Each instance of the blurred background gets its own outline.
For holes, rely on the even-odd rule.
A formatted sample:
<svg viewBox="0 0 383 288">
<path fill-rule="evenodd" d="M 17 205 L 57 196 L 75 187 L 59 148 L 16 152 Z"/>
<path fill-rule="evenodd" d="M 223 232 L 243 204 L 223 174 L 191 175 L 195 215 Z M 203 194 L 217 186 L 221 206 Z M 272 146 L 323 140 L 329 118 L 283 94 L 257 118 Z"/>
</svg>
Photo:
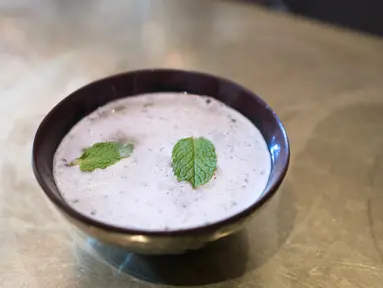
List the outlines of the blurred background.
<svg viewBox="0 0 383 288">
<path fill-rule="evenodd" d="M 383 10 L 383 1 L 379 0 L 233 0 L 236 1 L 254 3 L 263 5 L 272 9 L 281 10 L 307 17 L 312 18 L 348 28 L 365 32 L 381 36 L 383 36 L 383 18 L 382 14 Z"/>
</svg>

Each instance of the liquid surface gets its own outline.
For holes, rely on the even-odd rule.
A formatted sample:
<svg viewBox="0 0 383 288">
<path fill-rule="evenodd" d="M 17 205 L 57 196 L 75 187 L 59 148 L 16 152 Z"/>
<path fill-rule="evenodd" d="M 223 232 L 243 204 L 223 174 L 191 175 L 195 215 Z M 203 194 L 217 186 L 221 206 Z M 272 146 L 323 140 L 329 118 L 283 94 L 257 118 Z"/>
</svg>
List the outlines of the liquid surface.
<svg viewBox="0 0 383 288">
<path fill-rule="evenodd" d="M 76 210 L 99 221 L 121 227 L 157 231 L 185 229 L 204 225 L 225 219 L 249 207 L 259 198 L 267 184 L 271 166 L 270 154 L 262 136 L 255 126 L 246 118 L 235 110 L 210 97 L 172 93 L 157 93 L 130 97 L 107 104 L 81 120 L 64 138 L 57 150 L 54 159 L 54 176 L 58 187 L 66 201 Z M 171 167 L 171 156 L 172 150 L 177 141 L 190 136 L 208 138 L 215 146 L 217 157 L 217 170 L 214 177 L 205 185 L 195 190 L 188 182 L 178 182 Z M 104 141 L 134 142 L 135 148 L 131 156 L 103 170 L 98 169 L 91 173 L 81 172 L 78 166 L 68 167 L 66 163 L 80 157 L 83 149 Z"/>
</svg>

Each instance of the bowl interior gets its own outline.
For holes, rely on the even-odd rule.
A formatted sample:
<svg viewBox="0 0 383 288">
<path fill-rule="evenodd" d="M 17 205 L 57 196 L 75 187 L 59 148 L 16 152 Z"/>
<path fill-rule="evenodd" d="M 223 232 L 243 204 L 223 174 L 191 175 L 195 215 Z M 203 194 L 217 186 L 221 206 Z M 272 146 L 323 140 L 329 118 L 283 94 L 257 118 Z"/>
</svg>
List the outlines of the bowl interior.
<svg viewBox="0 0 383 288">
<path fill-rule="evenodd" d="M 72 209 L 62 198 L 55 183 L 52 172 L 54 155 L 57 148 L 63 138 L 78 121 L 99 107 L 111 101 L 121 98 L 144 93 L 163 92 L 183 92 L 214 97 L 235 109 L 248 118 L 260 131 L 266 141 L 271 155 L 272 167 L 269 181 L 259 201 L 241 213 L 221 222 L 234 221 L 238 218 L 248 215 L 274 194 L 285 176 L 289 162 L 289 146 L 286 133 L 279 119 L 269 106 L 261 99 L 253 93 L 245 88 L 228 80 L 202 73 L 173 70 L 157 69 L 159 70 L 143 70 L 124 73 L 102 79 L 87 85 L 74 92 L 54 107 L 41 123 L 36 134 L 33 147 L 33 166 L 36 177 L 40 185 L 49 198 L 63 211 L 72 217 L 87 224 L 119 232 L 124 232 L 146 234 L 156 234 L 156 232 L 150 232 L 131 230 L 115 227 L 98 222 L 83 215 Z M 214 223 L 201 228 L 211 229 L 222 223 Z"/>
</svg>

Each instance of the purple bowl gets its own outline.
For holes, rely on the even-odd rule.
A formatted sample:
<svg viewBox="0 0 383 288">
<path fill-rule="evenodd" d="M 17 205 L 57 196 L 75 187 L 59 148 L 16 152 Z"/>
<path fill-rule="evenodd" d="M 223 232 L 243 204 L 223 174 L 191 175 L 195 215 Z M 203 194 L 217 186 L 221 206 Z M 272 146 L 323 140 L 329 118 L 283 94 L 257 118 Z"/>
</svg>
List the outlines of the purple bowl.
<svg viewBox="0 0 383 288">
<path fill-rule="evenodd" d="M 168 69 L 152 69 L 135 71 L 123 73 L 92 82 L 72 93 L 53 108 L 44 119 L 40 125 L 35 136 L 33 147 L 33 169 L 38 182 L 49 199 L 70 222 L 85 233 L 103 242 L 122 246 L 133 252 L 148 254 L 168 254 L 181 253 L 187 250 L 199 248 L 210 242 L 231 234 L 240 228 L 250 216 L 255 215 L 277 191 L 285 176 L 289 165 L 290 152 L 287 134 L 279 118 L 269 106 L 257 95 L 245 88 L 229 80 L 203 73 Z M 156 92 L 186 92 L 191 94 L 206 95 L 217 99 L 238 111 L 252 122 L 259 130 L 263 136 L 268 146 L 272 163 L 271 172 L 268 183 L 260 198 L 253 205 L 239 213 L 227 219 L 196 228 L 171 231 L 152 232 L 143 230 L 122 228 L 97 221 L 78 212 L 69 206 L 62 197 L 55 183 L 52 171 L 54 154 L 63 138 L 77 122 L 98 108 L 113 100 L 140 94 Z"/>
</svg>

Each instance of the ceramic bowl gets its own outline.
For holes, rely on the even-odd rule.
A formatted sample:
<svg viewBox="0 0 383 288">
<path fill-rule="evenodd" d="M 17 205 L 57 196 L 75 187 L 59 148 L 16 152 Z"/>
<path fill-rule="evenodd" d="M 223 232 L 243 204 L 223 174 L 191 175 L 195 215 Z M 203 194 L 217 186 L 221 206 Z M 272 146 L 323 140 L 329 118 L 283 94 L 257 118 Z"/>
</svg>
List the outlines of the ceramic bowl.
<svg viewBox="0 0 383 288">
<path fill-rule="evenodd" d="M 256 215 L 276 193 L 286 174 L 288 168 L 290 155 L 288 139 L 284 128 L 280 120 L 270 107 L 257 95 L 245 88 L 229 80 L 203 73 L 168 69 L 154 69 L 128 72 L 108 77 L 89 84 L 72 93 L 53 108 L 41 123 L 35 136 L 33 147 L 33 169 L 38 182 L 48 198 L 67 220 L 88 236 L 95 238 L 102 242 L 121 246 L 132 252 L 147 254 L 172 254 L 200 248 L 208 243 L 229 235 L 238 230 L 252 216 Z M 183 92 L 214 97 L 240 112 L 246 117 L 259 129 L 267 143 L 271 157 L 272 164 L 271 173 L 267 186 L 258 201 L 245 210 L 227 219 L 201 227 L 176 231 L 151 232 L 143 230 L 127 229 L 99 222 L 84 215 L 71 208 L 63 199 L 55 183 L 52 171 L 54 154 L 58 146 L 64 137 L 76 123 L 99 107 L 113 100 L 134 95 L 154 92 Z"/>
</svg>

